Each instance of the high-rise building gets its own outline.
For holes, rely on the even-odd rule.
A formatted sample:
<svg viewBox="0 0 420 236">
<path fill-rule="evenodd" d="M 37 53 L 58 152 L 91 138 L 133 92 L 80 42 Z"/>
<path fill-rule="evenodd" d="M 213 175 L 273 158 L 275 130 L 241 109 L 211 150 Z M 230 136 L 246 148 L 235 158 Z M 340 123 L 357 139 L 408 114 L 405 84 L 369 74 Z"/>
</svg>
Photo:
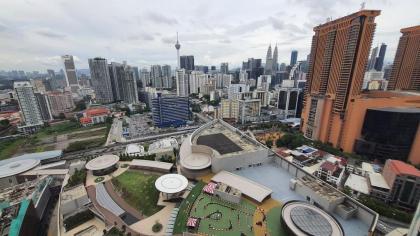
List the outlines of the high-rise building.
<svg viewBox="0 0 420 236">
<path fill-rule="evenodd" d="M 181 46 L 178 40 L 178 31 L 177 33 L 177 40 L 175 46 L 175 47 L 177 51 L 177 68 L 175 69 L 179 69 L 181 68 L 180 65 L 180 56 L 179 51 L 181 47 Z"/>
<path fill-rule="evenodd" d="M 247 122 L 250 122 L 257 121 L 260 115 L 261 107 L 261 103 L 260 99 L 246 99 L 244 100 L 238 100 L 238 105 L 239 109 L 238 112 L 238 116 L 239 122 L 243 124 Z"/>
<path fill-rule="evenodd" d="M 141 87 L 144 88 L 150 85 L 150 72 L 145 68 L 144 67 L 141 71 L 140 75 Z"/>
<path fill-rule="evenodd" d="M 32 133 L 39 129 L 44 125 L 43 120 L 41 112 L 37 100 L 35 96 L 33 87 L 29 82 L 25 81 L 26 82 L 14 82 L 14 88 L 19 105 L 22 117 L 23 123 L 17 128 L 21 131 L 27 133 Z"/>
<path fill-rule="evenodd" d="M 187 71 L 184 69 L 180 69 L 176 71 L 176 78 L 177 96 L 181 96 L 188 97 L 189 95 L 189 74 L 185 72 Z"/>
<path fill-rule="evenodd" d="M 47 122 L 53 120 L 53 116 L 51 108 L 47 95 L 43 93 L 37 93 L 35 92 L 34 94 L 36 98 L 41 114 L 41 116 L 44 122 Z M 70 96 L 71 98 L 71 94 L 70 92 Z"/>
<path fill-rule="evenodd" d="M 125 74 L 124 68 L 123 64 L 118 63 L 114 62 L 111 62 L 108 66 L 110 79 L 111 83 L 113 97 L 114 101 L 122 101 L 124 93 L 123 89 L 124 85 L 123 85 Z"/>
<path fill-rule="evenodd" d="M 382 42 L 379 52 L 378 57 L 376 59 L 374 69 L 377 71 L 382 71 L 384 61 L 387 45 L 383 43 Z"/>
<path fill-rule="evenodd" d="M 224 74 L 228 74 L 229 72 L 228 62 L 223 62 L 225 63 L 221 63 L 220 70 L 220 72 Z"/>
<path fill-rule="evenodd" d="M 390 77 L 388 86 L 388 90 L 420 90 L 420 25 L 417 26 L 401 29 L 402 36 L 400 38 L 392 69 Z"/>
<path fill-rule="evenodd" d="M 124 70 L 123 85 L 123 94 L 122 98 L 124 102 L 131 104 L 136 104 L 139 102 L 138 95 L 137 86 L 137 82 L 135 78 L 135 72 L 132 67 L 126 64 L 123 65 Z"/>
<path fill-rule="evenodd" d="M 272 71 L 273 71 L 272 75 L 276 75 L 275 74 L 278 69 L 278 51 L 277 44 L 276 44 L 274 49 L 272 61 Z"/>
<path fill-rule="evenodd" d="M 140 80 L 139 70 L 138 67 L 135 67 L 133 66 L 131 67 L 134 72 L 136 82 L 139 82 Z"/>
<path fill-rule="evenodd" d="M 171 66 L 169 65 L 164 65 L 160 68 L 162 68 L 162 76 L 165 77 L 171 77 L 172 75 Z"/>
<path fill-rule="evenodd" d="M 272 70 L 273 68 L 273 61 L 272 54 L 271 43 L 268 48 L 266 56 L 266 60 L 264 68 L 264 74 L 266 75 L 270 75 L 274 72 Z"/>
<path fill-rule="evenodd" d="M 264 69 L 262 66 L 262 60 L 260 59 L 249 58 L 248 61 L 242 63 L 242 70 L 246 71 L 248 74 L 248 78 L 251 79 L 256 79 L 261 75 L 264 73 Z"/>
<path fill-rule="evenodd" d="M 51 79 L 55 79 L 55 74 L 54 70 L 49 69 L 47 70 L 48 76 L 48 78 Z"/>
<path fill-rule="evenodd" d="M 286 67 L 287 67 L 285 63 L 281 63 L 279 67 L 279 71 L 286 71 Z"/>
<path fill-rule="evenodd" d="M 298 55 L 298 51 L 296 50 L 292 50 L 291 54 L 290 65 L 290 66 L 294 66 L 296 64 Z"/>
<path fill-rule="evenodd" d="M 181 56 L 180 59 L 180 68 L 183 69 L 190 71 L 194 70 L 195 66 L 194 65 L 194 56 L 192 55 L 188 55 L 190 56 Z"/>
<path fill-rule="evenodd" d="M 302 107 L 303 94 L 302 89 L 295 87 L 288 87 L 284 86 L 279 89 L 278 96 L 278 103 L 277 101 L 279 111 L 279 115 L 280 119 L 283 119 L 300 117 L 301 113 Z"/>
<path fill-rule="evenodd" d="M 389 81 L 390 76 L 391 74 L 392 68 L 392 64 L 389 64 L 385 66 L 384 69 L 384 74 L 383 79 L 387 81 Z"/>
<path fill-rule="evenodd" d="M 374 47 L 376 48 L 373 48 L 370 56 L 369 61 L 368 59 L 367 71 L 373 70 L 375 66 L 376 61 L 378 53 L 378 47 Z"/>
<path fill-rule="evenodd" d="M 352 102 L 361 93 L 363 78 L 376 25 L 374 21 L 375 17 L 379 15 L 381 11 L 375 10 L 362 10 L 350 15 L 325 23 L 314 28 L 315 34 L 312 39 L 311 53 L 304 98 L 304 108 L 302 114 L 302 125 L 301 129 L 306 137 L 312 139 L 333 144 L 335 146 L 340 147 L 341 143 L 345 138 L 343 135 L 343 128 L 346 117 L 348 103 Z"/>
<path fill-rule="evenodd" d="M 152 65 L 151 68 L 151 73 L 150 71 L 151 79 L 151 86 L 157 88 L 162 88 L 163 83 L 162 82 L 162 69 L 160 65 Z"/>
<path fill-rule="evenodd" d="M 77 79 L 75 66 L 74 62 L 73 57 L 72 55 L 63 55 L 62 58 L 64 64 L 65 76 L 67 87 L 78 87 L 78 83 Z"/>
<path fill-rule="evenodd" d="M 172 80 L 173 82 L 172 75 L 171 66 L 169 65 L 164 65 L 160 68 L 162 68 L 162 87 L 165 88 L 172 88 Z"/>
<path fill-rule="evenodd" d="M 70 92 L 52 92 L 47 94 L 49 105 L 50 103 L 51 113 L 52 115 L 57 117 L 61 115 L 59 114 L 70 112 L 75 108 L 75 105 L 73 101 L 72 96 Z"/>
<path fill-rule="evenodd" d="M 89 65 L 91 76 L 92 86 L 95 92 L 95 97 L 97 102 L 102 103 L 111 103 L 114 101 L 114 97 L 112 89 L 112 85 L 108 67 L 107 61 L 106 59 L 97 57 L 98 58 L 89 59 Z"/>
<path fill-rule="evenodd" d="M 195 69 L 193 70 L 198 71 L 202 71 L 203 73 L 207 73 L 209 72 L 209 68 L 208 66 L 200 65 L 195 65 Z"/>
<path fill-rule="evenodd" d="M 214 78 L 216 83 L 216 88 L 218 89 L 229 88 L 229 87 L 231 84 L 233 76 L 229 74 L 226 74 L 218 73 L 213 75 Z"/>
<path fill-rule="evenodd" d="M 152 107 L 153 121 L 155 126 L 160 127 L 173 127 L 184 126 L 190 118 L 189 101 L 189 97 L 173 96 L 162 96 L 162 94 L 158 94 L 157 98 L 152 99 Z"/>
<path fill-rule="evenodd" d="M 208 80 L 208 74 L 204 74 L 203 72 L 199 71 L 192 71 L 190 75 L 189 82 L 189 87 L 190 93 L 194 93 L 197 94 L 201 92 L 201 88 Z"/>
<path fill-rule="evenodd" d="M 222 99 L 221 102 L 221 118 L 227 121 L 232 122 L 237 122 L 239 118 L 239 100 L 235 99 Z"/>
</svg>

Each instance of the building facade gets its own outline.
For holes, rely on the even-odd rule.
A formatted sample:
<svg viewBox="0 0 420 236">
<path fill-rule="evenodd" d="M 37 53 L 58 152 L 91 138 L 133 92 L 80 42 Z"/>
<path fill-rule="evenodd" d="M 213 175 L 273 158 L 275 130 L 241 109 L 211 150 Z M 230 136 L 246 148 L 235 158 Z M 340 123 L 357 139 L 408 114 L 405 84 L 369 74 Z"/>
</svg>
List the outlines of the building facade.
<svg viewBox="0 0 420 236">
<path fill-rule="evenodd" d="M 66 85 L 67 87 L 71 87 L 75 86 L 78 87 L 78 83 L 77 79 L 75 66 L 74 62 L 73 57 L 72 55 L 63 55 L 62 58 L 64 65 L 64 73 L 66 81 Z"/>
<path fill-rule="evenodd" d="M 416 137 L 419 129 L 420 119 L 420 108 L 408 108 L 387 107 L 383 108 L 369 108 L 366 112 L 360 138 L 357 139 L 355 145 L 355 152 L 361 155 L 384 162 L 388 159 L 394 159 L 404 161 L 408 161 L 413 145 L 415 139 L 420 139 L 420 137 Z M 413 153 L 411 161 L 415 161 L 415 154 Z"/>
<path fill-rule="evenodd" d="M 180 59 L 180 68 L 183 69 L 191 71 L 195 69 L 194 64 L 194 56 L 190 55 L 188 56 L 181 56 Z"/>
<path fill-rule="evenodd" d="M 95 92 L 95 97 L 97 102 L 102 103 L 111 103 L 114 101 L 114 97 L 112 89 L 112 84 L 108 67 L 107 61 L 106 59 L 97 57 L 98 58 L 89 59 L 89 65 L 91 76 L 92 86 Z"/>
<path fill-rule="evenodd" d="M 343 127 L 349 103 L 359 95 L 361 94 L 362 83 L 371 44 L 376 25 L 374 21 L 375 17 L 379 15 L 381 11 L 373 10 L 362 10 L 350 15 L 325 23 L 314 28 L 315 34 L 312 39 L 312 43 L 309 66 L 304 98 L 304 108 L 302 114 L 302 123 L 301 130 L 307 138 L 327 142 L 339 147 L 343 139 Z"/>
<path fill-rule="evenodd" d="M 189 95 L 189 75 L 186 71 L 185 69 L 178 69 L 176 73 L 176 80 L 177 96 L 181 96 L 188 97 Z"/>
<path fill-rule="evenodd" d="M 391 72 L 388 86 L 388 90 L 394 90 L 398 89 L 405 90 L 420 90 L 420 25 L 417 26 L 401 29 L 402 36 L 400 38 Z"/>
<path fill-rule="evenodd" d="M 28 82 L 15 82 L 14 87 L 22 117 L 24 122 L 19 128 L 22 132 L 29 133 L 34 132 L 43 126 L 43 120 L 41 112 L 36 98 L 34 92 L 32 85 Z"/>
<path fill-rule="evenodd" d="M 397 160 L 392 160 L 387 160 L 383 169 L 383 175 L 387 184 L 391 187 L 389 200 L 394 203 L 403 208 L 414 210 L 418 205 L 420 198 L 420 171 L 413 166 Z"/>
<path fill-rule="evenodd" d="M 153 119 L 154 125 L 161 128 L 164 127 L 173 127 L 184 126 L 190 118 L 190 112 L 189 107 L 190 102 L 188 97 L 167 96 L 163 96 L 159 93 L 156 99 L 152 99 L 152 107 Z"/>
</svg>

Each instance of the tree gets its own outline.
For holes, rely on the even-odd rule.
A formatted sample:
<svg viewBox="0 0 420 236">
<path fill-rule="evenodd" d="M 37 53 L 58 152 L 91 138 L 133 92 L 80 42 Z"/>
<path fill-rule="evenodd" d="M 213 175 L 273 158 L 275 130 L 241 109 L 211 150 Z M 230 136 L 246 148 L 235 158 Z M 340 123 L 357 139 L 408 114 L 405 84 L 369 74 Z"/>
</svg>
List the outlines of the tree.
<svg viewBox="0 0 420 236">
<path fill-rule="evenodd" d="M 267 147 L 272 148 L 273 144 L 273 140 L 270 139 L 265 142 Z"/>
<path fill-rule="evenodd" d="M 352 192 L 350 187 L 349 186 L 345 186 L 343 190 L 343 193 L 347 194 L 345 195 L 350 195 L 351 193 Z"/>
<path fill-rule="evenodd" d="M 65 119 L 65 114 L 63 113 L 59 113 L 59 114 L 58 118 L 61 119 Z"/>
<path fill-rule="evenodd" d="M 81 111 L 86 109 L 86 105 L 84 100 L 80 100 L 82 101 L 79 101 L 75 103 L 75 107 L 74 111 Z"/>
<path fill-rule="evenodd" d="M 1 120 L 0 123 L 0 127 L 8 127 L 10 125 L 10 121 L 7 119 L 3 119 L 5 120 Z"/>
</svg>

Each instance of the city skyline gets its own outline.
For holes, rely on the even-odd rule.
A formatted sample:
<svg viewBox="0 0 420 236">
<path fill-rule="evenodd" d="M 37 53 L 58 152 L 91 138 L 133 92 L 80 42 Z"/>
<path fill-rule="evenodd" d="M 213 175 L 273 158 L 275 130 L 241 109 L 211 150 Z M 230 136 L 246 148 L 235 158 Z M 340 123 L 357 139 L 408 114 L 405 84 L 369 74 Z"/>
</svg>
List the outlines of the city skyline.
<svg viewBox="0 0 420 236">
<path fill-rule="evenodd" d="M 231 69 L 238 66 L 249 57 L 264 58 L 267 45 L 277 43 L 279 48 L 279 63 L 289 62 L 291 50 L 299 50 L 298 60 L 304 60 L 309 52 L 313 27 L 326 22 L 327 17 L 334 19 L 360 9 L 360 2 L 336 1 L 324 0 L 315 4 L 309 1 L 264 2 L 257 6 L 240 2 L 224 2 L 224 9 L 216 2 L 211 5 L 191 4 L 187 1 L 177 3 L 165 2 L 165 9 L 157 8 L 160 4 L 146 5 L 142 3 L 127 1 L 123 4 L 112 2 L 103 6 L 95 2 L 74 2 L 70 5 L 64 2 L 17 1 L 0 3 L 0 52 L 0 70 L 20 69 L 25 70 L 45 70 L 49 68 L 57 70 L 62 67 L 61 55 L 69 54 L 74 56 L 76 68 L 88 68 L 88 58 L 99 56 L 106 58 L 110 61 L 121 61 L 126 60 L 129 64 L 142 67 L 154 64 L 168 64 L 176 68 L 176 52 L 173 46 L 176 41 L 176 32 L 179 31 L 179 41 L 183 45 L 179 55 L 195 55 L 196 64 L 217 65 L 224 61 L 229 62 Z M 389 1 L 367 1 L 366 9 L 382 10 L 381 15 L 377 20 L 378 27 L 372 45 L 373 47 L 383 42 L 389 46 L 385 58 L 385 65 L 393 60 L 400 35 L 399 29 L 419 24 L 414 9 L 409 7 L 415 2 L 406 1 L 396 4 Z M 92 19 L 88 12 L 94 7 L 98 8 L 98 14 Z"/>
</svg>

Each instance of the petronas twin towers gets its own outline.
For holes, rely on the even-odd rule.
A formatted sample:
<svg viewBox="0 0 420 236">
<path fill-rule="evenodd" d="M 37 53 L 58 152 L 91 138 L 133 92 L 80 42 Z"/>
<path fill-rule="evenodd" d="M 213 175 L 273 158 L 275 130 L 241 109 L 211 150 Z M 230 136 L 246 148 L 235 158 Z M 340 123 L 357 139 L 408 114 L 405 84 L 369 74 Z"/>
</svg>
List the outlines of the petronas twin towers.
<svg viewBox="0 0 420 236">
<path fill-rule="evenodd" d="M 272 55 L 271 45 L 271 43 L 268 48 L 267 54 L 266 57 L 266 61 L 264 69 L 264 74 L 267 75 L 275 75 L 276 72 L 278 67 L 278 54 L 277 43 L 274 49 L 274 53 Z"/>
</svg>

